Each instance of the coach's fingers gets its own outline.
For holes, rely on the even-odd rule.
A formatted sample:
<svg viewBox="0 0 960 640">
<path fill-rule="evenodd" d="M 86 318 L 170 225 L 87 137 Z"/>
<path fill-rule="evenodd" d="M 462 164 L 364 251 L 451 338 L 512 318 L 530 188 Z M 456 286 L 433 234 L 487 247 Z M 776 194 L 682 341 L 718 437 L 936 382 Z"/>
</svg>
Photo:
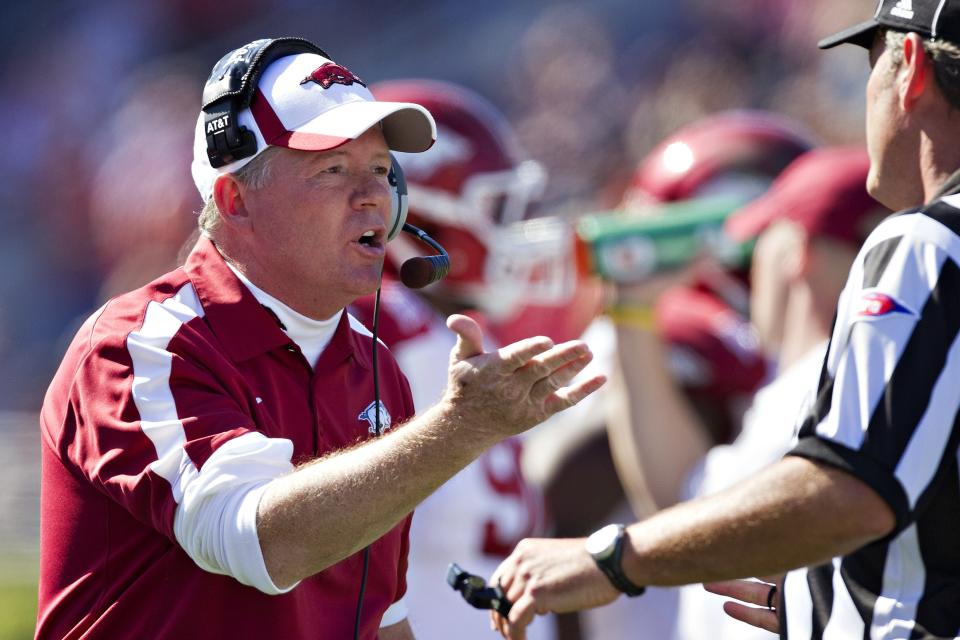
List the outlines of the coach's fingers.
<svg viewBox="0 0 960 640">
<path fill-rule="evenodd" d="M 780 630 L 779 620 L 776 611 L 765 608 L 752 607 L 733 601 L 728 601 L 723 604 L 723 610 L 729 616 L 737 620 L 758 628 L 763 629 L 772 633 L 778 634 Z"/>
<path fill-rule="evenodd" d="M 521 362 L 515 367 L 520 380 L 527 385 L 532 385 L 545 377 L 585 356 L 592 358 L 592 353 L 586 343 L 577 340 L 562 343 L 540 353 L 536 354 Z"/>
<path fill-rule="evenodd" d="M 607 377 L 602 374 L 598 374 L 588 379 L 580 382 L 572 386 L 559 389 L 554 393 L 546 398 L 544 405 L 545 410 L 551 415 L 573 406 L 602 387 L 607 382 Z"/>
<path fill-rule="evenodd" d="M 530 396 L 537 401 L 543 401 L 546 397 L 569 384 L 593 359 L 593 353 L 587 352 L 557 369 L 534 383 L 530 391 Z"/>
<path fill-rule="evenodd" d="M 552 352 L 557 348 L 551 339 L 545 336 L 537 336 L 523 339 L 500 348 L 497 352 L 503 364 L 504 372 L 511 372 L 521 369 L 528 369 L 532 367 L 540 367 L 539 363 L 543 362 L 543 358 L 536 358 Z M 550 371 L 545 369 L 543 375 L 547 375 Z"/>
</svg>

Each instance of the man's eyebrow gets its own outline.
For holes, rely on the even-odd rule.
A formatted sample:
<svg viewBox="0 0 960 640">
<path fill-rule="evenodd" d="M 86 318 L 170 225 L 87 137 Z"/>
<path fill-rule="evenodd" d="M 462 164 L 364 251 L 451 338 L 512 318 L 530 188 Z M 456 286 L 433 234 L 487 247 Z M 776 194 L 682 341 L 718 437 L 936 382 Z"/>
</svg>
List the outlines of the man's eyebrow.
<svg viewBox="0 0 960 640">
<path fill-rule="evenodd" d="M 312 160 L 315 163 L 324 160 L 337 157 L 337 158 L 347 156 L 347 152 L 339 149 L 333 149 L 320 154 L 315 154 Z M 376 152 L 373 159 L 384 160 L 382 161 L 391 162 L 390 151 Z"/>
</svg>

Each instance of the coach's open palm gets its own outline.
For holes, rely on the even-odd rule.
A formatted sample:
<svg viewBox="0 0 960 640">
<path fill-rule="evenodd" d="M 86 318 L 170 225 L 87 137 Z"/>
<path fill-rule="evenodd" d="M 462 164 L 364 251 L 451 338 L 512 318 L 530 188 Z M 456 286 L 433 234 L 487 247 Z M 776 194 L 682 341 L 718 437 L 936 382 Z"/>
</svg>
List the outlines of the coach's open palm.
<svg viewBox="0 0 960 640">
<path fill-rule="evenodd" d="M 473 319 L 462 315 L 451 315 L 446 325 L 459 336 L 457 343 L 451 352 L 448 383 L 444 401 L 451 405 L 469 428 L 486 432 L 497 439 L 522 432 L 539 423 L 557 412 L 572 406 L 602 386 L 607 377 L 598 375 L 572 385 L 571 381 L 594 357 L 583 341 L 572 341 L 556 345 L 548 338 L 542 336 L 524 339 L 489 353 L 483 351 L 481 329 Z"/>
</svg>

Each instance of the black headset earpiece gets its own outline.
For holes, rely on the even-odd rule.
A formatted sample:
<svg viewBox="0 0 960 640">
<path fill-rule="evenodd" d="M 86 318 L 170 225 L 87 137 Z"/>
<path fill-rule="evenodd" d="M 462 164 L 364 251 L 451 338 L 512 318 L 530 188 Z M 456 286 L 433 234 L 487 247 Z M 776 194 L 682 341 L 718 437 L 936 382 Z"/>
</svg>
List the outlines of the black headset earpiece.
<svg viewBox="0 0 960 640">
<path fill-rule="evenodd" d="M 282 57 L 299 53 L 314 53 L 329 59 L 329 55 L 318 46 L 302 38 L 285 37 L 281 38 L 256 40 L 227 54 L 216 63 L 204 87 L 202 102 L 208 159 L 212 167 L 217 168 L 255 154 L 257 150 L 257 143 L 254 133 L 240 125 L 237 118 L 239 112 L 248 107 L 253 99 L 260 75 L 273 62 Z"/>
<path fill-rule="evenodd" d="M 391 168 L 387 178 L 391 189 L 391 196 L 392 214 L 387 236 L 388 241 L 393 240 L 403 229 L 407 217 L 408 207 L 408 192 L 404 172 L 395 155 L 390 153 L 391 163 Z"/>
</svg>

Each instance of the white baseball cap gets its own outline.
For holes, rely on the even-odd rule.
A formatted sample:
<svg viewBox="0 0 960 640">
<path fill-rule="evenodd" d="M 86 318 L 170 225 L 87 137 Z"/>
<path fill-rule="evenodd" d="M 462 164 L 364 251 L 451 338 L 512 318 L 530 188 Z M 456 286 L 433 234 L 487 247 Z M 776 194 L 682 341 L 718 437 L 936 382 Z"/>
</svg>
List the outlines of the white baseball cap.
<svg viewBox="0 0 960 640">
<path fill-rule="evenodd" d="M 330 150 L 358 137 L 377 123 L 381 123 L 385 140 L 390 150 L 406 152 L 421 152 L 430 148 L 436 138 L 436 125 L 430 113 L 423 106 L 412 103 L 378 102 L 360 79 L 344 67 L 323 56 L 313 53 L 301 53 L 280 58 L 264 69 L 249 108 L 240 111 L 237 118 L 239 124 L 255 134 L 258 149 L 255 154 L 216 168 L 211 165 L 208 157 L 204 113 L 200 113 L 195 132 L 194 157 L 191 168 L 194 181 L 204 202 L 211 197 L 215 180 L 222 174 L 236 172 L 270 145 L 309 151 Z"/>
</svg>

